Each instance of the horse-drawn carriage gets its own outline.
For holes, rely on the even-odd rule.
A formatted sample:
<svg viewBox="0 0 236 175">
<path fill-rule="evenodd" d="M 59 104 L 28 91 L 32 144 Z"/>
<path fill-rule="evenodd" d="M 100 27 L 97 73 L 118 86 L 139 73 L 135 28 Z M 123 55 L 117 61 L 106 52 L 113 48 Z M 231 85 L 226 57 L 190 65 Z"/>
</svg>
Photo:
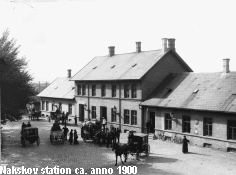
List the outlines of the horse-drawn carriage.
<svg viewBox="0 0 236 175">
<path fill-rule="evenodd" d="M 35 142 L 37 142 L 37 145 L 41 144 L 40 143 L 40 139 L 38 133 L 38 128 L 34 127 L 24 127 L 26 128 L 22 128 L 21 135 L 21 142 L 24 148 L 25 146 L 25 145 L 27 142 L 33 144 Z"/>
<path fill-rule="evenodd" d="M 54 123 L 51 129 L 50 134 L 50 140 L 51 144 L 53 144 L 57 141 L 58 141 L 64 144 L 64 135 L 63 131 L 60 127 L 58 123 Z"/>
<path fill-rule="evenodd" d="M 87 122 L 86 122 L 82 125 L 81 130 L 81 138 L 83 138 L 83 141 L 86 142 L 88 140 L 93 140 L 91 141 L 96 142 L 96 136 L 95 138 L 96 132 L 97 134 L 100 130 L 101 132 L 101 127 L 100 123 L 93 123 L 89 121 Z"/>
<path fill-rule="evenodd" d="M 132 140 L 132 143 L 130 145 L 130 153 L 131 155 L 135 155 L 137 158 L 142 154 L 140 153 L 144 153 L 147 157 L 150 153 L 150 145 L 148 143 L 148 134 L 140 133 L 134 133 Z"/>
</svg>

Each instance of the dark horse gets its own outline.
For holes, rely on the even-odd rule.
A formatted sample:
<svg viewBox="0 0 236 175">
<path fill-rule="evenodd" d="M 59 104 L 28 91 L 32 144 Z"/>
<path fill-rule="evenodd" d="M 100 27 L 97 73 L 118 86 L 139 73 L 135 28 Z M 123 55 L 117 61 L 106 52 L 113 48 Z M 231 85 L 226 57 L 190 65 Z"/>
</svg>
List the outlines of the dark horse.
<svg viewBox="0 0 236 175">
<path fill-rule="evenodd" d="M 115 150 L 116 159 L 116 163 L 115 166 L 117 166 L 117 158 L 119 155 L 122 163 L 123 164 L 124 162 L 122 160 L 122 159 L 121 155 L 123 154 L 125 158 L 125 162 L 126 162 L 128 155 L 129 151 L 129 147 L 128 144 L 114 143 L 112 149 L 113 152 Z"/>
</svg>

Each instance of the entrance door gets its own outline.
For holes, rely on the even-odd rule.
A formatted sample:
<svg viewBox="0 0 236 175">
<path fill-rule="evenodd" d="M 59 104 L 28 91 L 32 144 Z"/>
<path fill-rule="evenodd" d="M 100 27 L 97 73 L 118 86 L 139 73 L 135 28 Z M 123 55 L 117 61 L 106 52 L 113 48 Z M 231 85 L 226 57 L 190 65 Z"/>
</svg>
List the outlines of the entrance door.
<svg viewBox="0 0 236 175">
<path fill-rule="evenodd" d="M 79 121 L 84 121 L 84 105 L 83 104 L 79 104 Z"/>
<path fill-rule="evenodd" d="M 150 126 L 150 133 L 154 133 L 155 131 L 155 112 L 150 112 L 150 123 L 151 121 Z"/>
<path fill-rule="evenodd" d="M 107 122 L 107 107 L 105 107 L 101 106 L 100 109 L 100 120 L 102 123 L 103 116 L 106 120 Z"/>
</svg>

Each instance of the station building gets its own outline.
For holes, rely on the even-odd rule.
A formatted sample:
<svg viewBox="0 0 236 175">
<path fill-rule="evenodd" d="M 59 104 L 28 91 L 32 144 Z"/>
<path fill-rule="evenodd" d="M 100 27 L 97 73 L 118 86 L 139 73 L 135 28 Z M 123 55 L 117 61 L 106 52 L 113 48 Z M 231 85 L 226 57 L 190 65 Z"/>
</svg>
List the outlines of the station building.
<svg viewBox="0 0 236 175">
<path fill-rule="evenodd" d="M 50 112 L 55 112 L 58 106 L 59 108 L 60 106 L 60 110 L 66 112 L 64 113 L 69 112 L 70 116 L 75 116 L 75 105 L 74 86 L 74 82 L 69 81 L 71 77 L 71 71 L 69 68 L 67 77 L 60 77 L 56 78 L 53 82 L 40 93 L 36 96 L 40 97 L 41 114 L 44 116 L 50 116 Z"/>
<path fill-rule="evenodd" d="M 162 41 L 162 49 L 149 51 L 142 51 L 141 46 L 141 42 L 136 42 L 136 48 L 135 52 L 122 54 L 115 54 L 115 47 L 113 46 L 108 47 L 108 55 L 104 56 L 98 56 L 94 58 L 76 74 L 71 79 L 69 79 L 75 83 L 74 95 L 75 93 L 75 115 L 79 116 L 80 121 L 87 119 L 102 121 L 103 116 L 107 121 L 108 125 L 112 125 L 116 127 L 120 127 L 121 131 L 131 130 L 139 132 L 144 132 L 145 128 L 145 120 L 142 116 L 143 111 L 140 105 L 143 100 L 163 81 L 165 77 L 171 73 L 192 72 L 192 70 L 176 52 L 175 45 L 175 39 L 168 39 L 164 38 Z"/>
</svg>

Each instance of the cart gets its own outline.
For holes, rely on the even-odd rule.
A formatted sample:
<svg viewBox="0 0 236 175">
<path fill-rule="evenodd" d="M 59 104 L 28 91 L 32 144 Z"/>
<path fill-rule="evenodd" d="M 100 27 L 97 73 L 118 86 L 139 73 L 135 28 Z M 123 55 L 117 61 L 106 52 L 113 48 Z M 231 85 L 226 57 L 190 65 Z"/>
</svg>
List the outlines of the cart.
<svg viewBox="0 0 236 175">
<path fill-rule="evenodd" d="M 27 143 L 29 143 L 34 144 L 32 143 L 37 142 L 37 145 L 41 144 L 40 143 L 40 139 L 38 133 L 38 128 L 34 127 L 26 127 L 22 129 L 21 134 L 21 143 L 24 148 L 26 144 Z"/>
<path fill-rule="evenodd" d="M 150 145 L 148 143 L 148 134 L 140 133 L 135 133 L 134 131 L 134 135 L 132 140 L 132 144 L 130 146 L 130 153 L 132 156 L 136 156 L 137 160 L 141 155 L 142 153 L 147 156 L 150 154 Z"/>
<path fill-rule="evenodd" d="M 87 122 L 86 124 L 85 122 L 81 128 L 81 138 L 83 138 L 83 141 L 86 142 L 88 141 L 86 140 L 92 140 L 93 142 L 97 142 L 95 141 L 95 137 L 94 137 L 97 132 L 101 130 L 101 126 L 93 123 L 91 122 Z"/>
<path fill-rule="evenodd" d="M 63 130 L 57 130 L 55 131 L 51 130 L 50 135 L 50 140 L 51 144 L 54 144 L 56 142 L 62 142 L 60 143 L 64 144 L 64 135 Z"/>
</svg>

